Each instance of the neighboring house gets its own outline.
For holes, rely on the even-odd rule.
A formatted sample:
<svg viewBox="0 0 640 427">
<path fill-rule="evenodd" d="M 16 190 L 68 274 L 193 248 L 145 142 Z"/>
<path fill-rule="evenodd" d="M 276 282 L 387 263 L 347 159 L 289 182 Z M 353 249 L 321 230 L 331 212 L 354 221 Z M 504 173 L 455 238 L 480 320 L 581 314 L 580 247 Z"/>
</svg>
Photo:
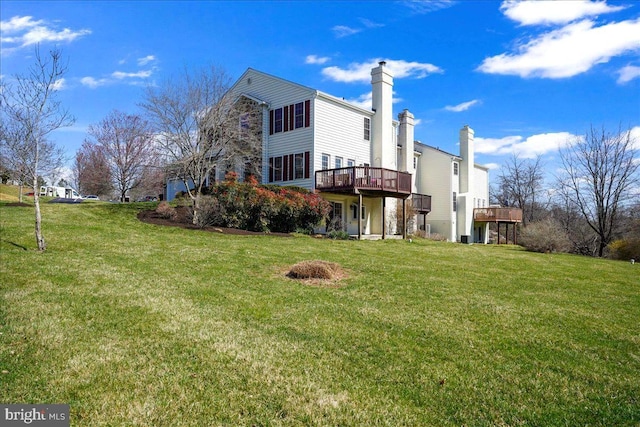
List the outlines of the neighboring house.
<svg viewBox="0 0 640 427">
<path fill-rule="evenodd" d="M 449 241 L 488 242 L 488 223 L 502 221 L 500 211 L 488 206 L 489 194 L 488 168 L 474 164 L 474 131 L 466 125 L 460 131 L 460 155 L 453 155 L 414 140 L 414 116 L 406 109 L 394 120 L 392 109 L 393 78 L 383 61 L 372 70 L 372 110 L 363 109 L 331 95 L 249 68 L 230 89 L 235 96 L 251 102 L 262 115 L 262 147 L 261 182 L 282 185 L 292 185 L 318 191 L 332 206 L 331 220 L 326 227 L 338 227 L 353 235 L 386 237 L 421 230 L 442 235 Z M 171 180 L 167 184 L 167 199 L 171 200 L 178 191 L 184 190 L 184 185 Z M 224 175 L 223 167 L 210 180 L 220 180 Z M 242 161 L 234 166 L 242 177 Z M 474 215 L 474 208 L 483 213 L 482 218 Z"/>
</svg>

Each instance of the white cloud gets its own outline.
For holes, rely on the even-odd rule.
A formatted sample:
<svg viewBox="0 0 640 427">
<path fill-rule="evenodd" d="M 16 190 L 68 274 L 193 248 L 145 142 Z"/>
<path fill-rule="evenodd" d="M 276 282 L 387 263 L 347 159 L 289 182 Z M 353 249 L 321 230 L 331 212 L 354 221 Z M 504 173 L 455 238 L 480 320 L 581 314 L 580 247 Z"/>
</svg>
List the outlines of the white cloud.
<svg viewBox="0 0 640 427">
<path fill-rule="evenodd" d="M 0 21 L 0 30 L 1 34 L 0 38 L 3 44 L 3 53 L 9 53 L 19 48 L 25 47 L 44 42 L 70 42 L 78 38 L 91 33 L 89 29 L 74 30 L 67 28 L 60 30 L 43 20 L 35 20 L 30 16 L 14 16 L 9 21 Z"/>
<path fill-rule="evenodd" d="M 624 84 L 636 78 L 640 77 L 640 67 L 636 66 L 629 65 L 624 67 L 618 71 L 619 77 L 617 81 L 620 84 Z"/>
<path fill-rule="evenodd" d="M 359 96 L 358 98 L 352 99 L 347 99 L 346 101 L 363 109 L 367 110 L 371 110 L 372 108 L 372 92 L 368 92 Z"/>
<path fill-rule="evenodd" d="M 371 29 L 384 27 L 386 25 L 384 24 L 378 23 L 365 18 L 360 18 L 361 23 L 367 28 Z"/>
<path fill-rule="evenodd" d="M 466 102 L 453 106 L 447 106 L 443 108 L 447 111 L 456 112 L 462 112 L 467 110 L 473 106 L 478 104 L 481 102 L 478 100 L 472 100 L 467 102 Z"/>
<path fill-rule="evenodd" d="M 630 137 L 633 142 L 633 146 L 635 150 L 640 150 L 640 126 L 636 126 L 630 129 Z"/>
<path fill-rule="evenodd" d="M 487 73 L 496 74 L 516 75 L 522 77 L 567 78 L 587 71 L 597 64 L 608 62 L 612 57 L 640 50 L 640 19 L 607 24 L 596 27 L 593 21 L 584 20 L 544 34 L 524 44 L 517 47 L 517 53 L 505 53 L 485 59 L 477 70 Z"/>
<path fill-rule="evenodd" d="M 362 31 L 361 29 L 354 28 L 346 26 L 341 25 L 337 25 L 332 28 L 332 30 L 337 38 L 341 38 L 353 35 L 358 33 Z"/>
<path fill-rule="evenodd" d="M 539 155 L 557 151 L 559 149 L 569 145 L 581 137 L 565 132 L 558 132 L 554 133 L 549 133 L 533 135 L 525 139 L 521 136 L 509 136 L 501 138 L 487 138 L 475 137 L 475 148 L 477 153 L 492 155 L 516 154 L 522 158 L 533 158 Z"/>
<path fill-rule="evenodd" d="M 542 1 L 538 0 L 532 1 L 515 1 L 509 0 L 503 2 L 500 9 L 507 17 L 525 26 L 532 25 L 543 25 L 566 24 L 584 18 L 615 12 L 624 9 L 624 6 L 611 6 L 606 4 L 606 1 L 581 1 L 577 0 L 567 1 Z"/>
<path fill-rule="evenodd" d="M 352 63 L 346 68 L 342 68 L 335 66 L 327 67 L 322 70 L 322 74 L 334 81 L 341 82 L 357 82 L 366 83 L 370 82 L 371 76 L 371 69 L 377 66 L 381 59 L 372 59 L 363 63 Z M 444 72 L 440 68 L 432 64 L 415 62 L 409 62 L 402 60 L 397 60 L 385 59 L 386 66 L 395 78 L 404 78 L 408 77 L 423 78 L 430 74 Z"/>
<path fill-rule="evenodd" d="M 44 22 L 42 20 L 34 21 L 32 16 L 13 16 L 10 20 L 6 21 L 0 21 L 0 32 L 4 35 L 23 31 L 29 28 L 37 26 L 42 24 Z"/>
<path fill-rule="evenodd" d="M 113 77 L 120 80 L 122 79 L 131 78 L 146 78 L 151 76 L 152 72 L 151 70 L 140 70 L 142 71 L 135 72 L 131 72 L 127 73 L 127 72 L 116 71 L 112 73 L 112 77 Z"/>
<path fill-rule="evenodd" d="M 490 170 L 495 170 L 500 169 L 501 166 L 499 164 L 495 163 L 487 163 L 483 165 Z"/>
<path fill-rule="evenodd" d="M 88 76 L 80 79 L 81 84 L 90 88 L 94 89 L 98 87 L 102 86 L 108 83 L 110 81 L 107 79 L 96 79 L 92 77 Z"/>
<path fill-rule="evenodd" d="M 123 83 L 131 85 L 138 85 L 143 84 L 141 80 L 150 77 L 153 73 L 154 69 L 149 70 L 142 70 L 135 72 L 114 71 L 109 77 L 101 78 L 96 78 L 89 76 L 84 77 L 80 79 L 81 84 L 92 89 L 107 85 L 119 83 Z"/>
<path fill-rule="evenodd" d="M 57 80 L 51 85 L 51 89 L 55 91 L 57 91 L 62 90 L 66 88 L 66 80 L 63 78 L 61 78 Z"/>
<path fill-rule="evenodd" d="M 308 55 L 305 60 L 306 65 L 307 64 L 317 64 L 321 65 L 326 63 L 330 61 L 330 57 L 320 57 L 316 55 Z"/>
<path fill-rule="evenodd" d="M 142 58 L 138 58 L 137 62 L 138 66 L 144 66 L 152 62 L 156 61 L 156 57 L 153 55 L 148 55 Z"/>
<path fill-rule="evenodd" d="M 405 6 L 410 9 L 412 13 L 417 14 L 425 14 L 430 13 L 435 11 L 453 6 L 456 3 L 452 0 L 406 0 L 401 3 Z"/>
<path fill-rule="evenodd" d="M 359 96 L 360 97 L 349 99 L 345 100 L 350 103 L 366 110 L 372 110 L 372 92 L 368 92 Z M 402 102 L 402 98 L 396 97 L 396 92 L 393 90 L 392 97 L 393 95 L 392 102 L 394 104 Z"/>
</svg>

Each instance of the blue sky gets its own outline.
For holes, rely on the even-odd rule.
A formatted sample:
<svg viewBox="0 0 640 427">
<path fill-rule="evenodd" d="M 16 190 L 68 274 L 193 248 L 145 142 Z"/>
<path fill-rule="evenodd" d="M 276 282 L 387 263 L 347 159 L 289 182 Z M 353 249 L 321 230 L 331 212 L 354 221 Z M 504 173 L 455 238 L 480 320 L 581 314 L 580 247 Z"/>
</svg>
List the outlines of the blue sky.
<svg viewBox="0 0 640 427">
<path fill-rule="evenodd" d="M 249 67 L 332 94 L 366 107 L 370 105 L 370 69 L 384 58 L 394 74 L 395 115 L 407 107 L 417 118 L 416 139 L 456 154 L 459 128 L 468 123 L 476 132 L 476 162 L 497 168 L 514 152 L 524 159 L 539 154 L 551 166 L 559 148 L 592 126 L 612 130 L 632 128 L 640 146 L 640 1 L 451 1 L 445 0 L 417 1 L 21 1 L 5 0 L 0 3 L 1 31 L 1 74 L 4 83 L 33 63 L 34 44 L 39 43 L 43 51 L 57 45 L 68 59 L 68 72 L 60 86 L 60 98 L 76 118 L 75 126 L 56 132 L 52 138 L 65 149 L 70 160 L 82 143 L 88 126 L 101 120 L 114 109 L 136 114 L 144 87 L 177 74 L 185 67 L 195 69 L 213 64 L 223 68 L 235 80 Z"/>
</svg>

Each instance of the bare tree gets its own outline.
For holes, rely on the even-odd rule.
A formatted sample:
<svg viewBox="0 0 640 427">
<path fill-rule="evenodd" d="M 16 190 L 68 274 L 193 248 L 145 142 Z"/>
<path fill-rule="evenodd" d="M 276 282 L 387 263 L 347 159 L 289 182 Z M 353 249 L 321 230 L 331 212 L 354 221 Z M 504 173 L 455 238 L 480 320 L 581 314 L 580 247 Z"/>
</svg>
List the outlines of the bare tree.
<svg viewBox="0 0 640 427">
<path fill-rule="evenodd" d="M 155 127 L 157 141 L 168 167 L 169 178 L 181 180 L 184 184 L 193 206 L 193 221 L 197 224 L 199 212 L 199 197 L 217 167 L 231 168 L 236 162 L 241 161 L 256 165 L 261 145 L 260 125 L 262 121 L 261 112 L 255 102 L 245 98 L 238 99 L 229 92 L 231 79 L 220 68 L 211 68 L 190 74 L 186 69 L 179 79 L 174 78 L 165 82 L 161 86 L 147 88 L 144 101 L 141 105 L 147 112 Z"/>
<path fill-rule="evenodd" d="M 75 179 L 79 190 L 82 194 L 93 194 L 102 196 L 112 193 L 113 187 L 111 176 L 111 172 L 103 149 L 99 146 L 90 142 L 85 141 L 76 153 L 73 170 Z"/>
<path fill-rule="evenodd" d="M 85 141 L 96 145 L 106 161 L 110 171 L 109 175 L 118 191 L 120 200 L 124 201 L 128 191 L 139 185 L 143 176 L 145 166 L 154 160 L 155 148 L 151 129 L 148 122 L 139 116 L 113 111 L 104 119 L 96 125 L 91 125 L 88 130 L 91 139 Z"/>
<path fill-rule="evenodd" d="M 63 158 L 61 150 L 57 149 L 54 144 L 47 140 L 49 134 L 58 128 L 73 125 L 74 119 L 55 97 L 67 67 L 61 61 L 61 51 L 57 49 L 50 50 L 48 57 L 42 58 L 38 46 L 35 50 L 35 63 L 31 66 L 27 75 L 17 75 L 13 84 L 3 84 L 0 96 L 1 102 L 3 151 L 13 160 L 24 179 L 31 183 L 34 195 L 35 215 L 35 234 L 38 250 L 43 251 L 47 249 L 41 226 L 42 221 L 39 200 L 39 188 L 38 179 L 39 175 L 52 171 L 61 166 Z"/>
<path fill-rule="evenodd" d="M 540 218 L 540 212 L 545 210 L 542 196 L 544 179 L 543 166 L 540 156 L 532 160 L 523 160 L 514 154 L 502 167 L 502 171 L 498 178 L 498 187 L 494 191 L 494 196 L 501 205 L 519 207 L 523 212 L 523 226 Z"/>
<path fill-rule="evenodd" d="M 563 167 L 563 175 L 559 177 L 560 191 L 568 195 L 570 201 L 578 210 L 596 235 L 598 240 L 597 255 L 601 257 L 606 247 L 611 241 L 623 206 L 639 196 L 632 194 L 639 182 L 638 171 L 640 167 L 630 130 L 624 131 L 620 130 L 614 134 L 608 132 L 604 129 L 596 130 L 592 126 L 583 139 L 579 139 L 565 149 L 559 151 Z"/>
</svg>

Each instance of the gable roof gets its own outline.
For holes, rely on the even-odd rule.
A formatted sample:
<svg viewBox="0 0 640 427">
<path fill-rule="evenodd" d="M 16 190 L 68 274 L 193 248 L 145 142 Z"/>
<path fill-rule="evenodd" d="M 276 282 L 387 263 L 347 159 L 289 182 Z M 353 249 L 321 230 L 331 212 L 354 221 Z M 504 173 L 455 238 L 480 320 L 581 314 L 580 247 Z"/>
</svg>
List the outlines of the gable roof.
<svg viewBox="0 0 640 427">
<path fill-rule="evenodd" d="M 321 98 L 341 105 L 347 108 L 352 109 L 360 113 L 370 115 L 374 114 L 372 110 L 364 109 L 348 102 L 342 98 L 337 97 L 321 91 L 274 75 L 249 67 L 236 81 L 228 91 L 234 91 L 239 83 L 240 82 L 251 77 L 251 75 L 260 75 L 269 79 L 271 79 L 283 84 L 295 87 L 309 93 L 310 97 Z M 250 94 L 240 93 L 248 98 L 255 99 Z M 256 98 L 256 101 L 265 102 Z"/>
</svg>

